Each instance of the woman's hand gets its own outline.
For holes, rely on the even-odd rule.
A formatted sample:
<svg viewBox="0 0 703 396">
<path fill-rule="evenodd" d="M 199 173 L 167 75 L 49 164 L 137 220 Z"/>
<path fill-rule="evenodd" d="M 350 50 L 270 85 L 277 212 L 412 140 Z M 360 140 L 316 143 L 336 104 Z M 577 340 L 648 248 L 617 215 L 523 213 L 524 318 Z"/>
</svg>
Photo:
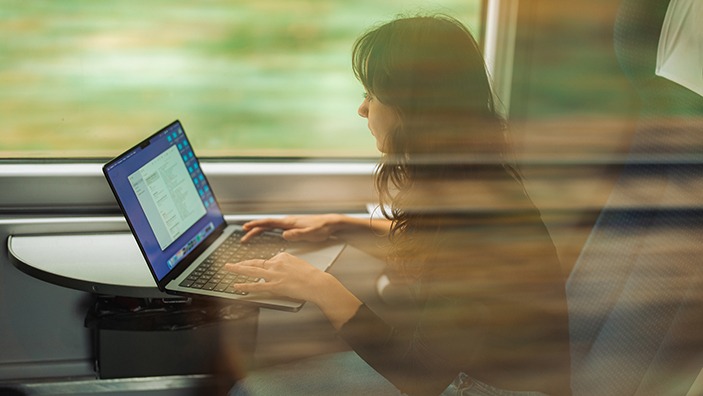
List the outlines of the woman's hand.
<svg viewBox="0 0 703 396">
<path fill-rule="evenodd" d="M 266 282 L 238 284 L 237 288 L 242 291 L 249 292 L 267 292 L 279 296 L 308 301 L 316 301 L 318 296 L 316 294 L 320 289 L 320 284 L 324 282 L 325 273 L 307 262 L 284 251 L 267 260 L 259 259 L 248 260 L 233 264 L 228 264 L 224 267 L 230 271 L 253 277 L 262 278 Z"/>
<path fill-rule="evenodd" d="M 242 238 L 243 243 L 261 233 L 273 229 L 284 229 L 282 235 L 286 240 L 293 241 L 299 241 L 320 242 L 328 239 L 344 222 L 345 216 L 334 214 L 327 214 L 323 215 L 288 216 L 278 219 L 274 218 L 255 220 L 245 223 L 242 228 L 247 232 Z"/>
<path fill-rule="evenodd" d="M 235 264 L 228 264 L 224 267 L 228 270 L 249 276 L 263 278 L 265 282 L 237 284 L 238 289 L 247 292 L 267 292 L 279 296 L 308 301 L 317 305 L 329 320 L 335 329 L 339 329 L 355 314 L 362 302 L 347 289 L 332 275 L 320 270 L 303 260 L 287 253 L 283 252 L 267 260 L 258 259 L 245 261 Z"/>
</svg>

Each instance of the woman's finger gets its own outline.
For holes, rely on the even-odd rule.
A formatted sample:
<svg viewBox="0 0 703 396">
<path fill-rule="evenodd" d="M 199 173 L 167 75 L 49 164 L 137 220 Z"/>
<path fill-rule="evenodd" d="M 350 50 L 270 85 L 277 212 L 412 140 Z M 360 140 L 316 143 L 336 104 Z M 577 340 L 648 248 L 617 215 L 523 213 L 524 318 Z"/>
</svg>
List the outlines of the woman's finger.
<svg viewBox="0 0 703 396">
<path fill-rule="evenodd" d="M 244 230 L 248 232 L 243 236 L 240 238 L 241 242 L 245 242 L 258 235 L 266 231 L 268 229 L 261 227 L 255 227 L 248 230 Z"/>
<path fill-rule="evenodd" d="M 292 230 L 287 230 L 282 232 L 281 235 L 283 238 L 289 241 L 297 241 L 308 231 L 304 229 L 290 229 Z"/>
<path fill-rule="evenodd" d="M 225 269 L 229 271 L 248 276 L 260 278 L 267 279 L 267 275 L 269 275 L 269 271 L 263 268 L 263 263 L 259 264 L 260 266 L 245 265 L 243 261 L 242 263 L 232 264 L 226 264 Z M 255 260 L 258 261 L 263 261 L 261 260 Z"/>
<path fill-rule="evenodd" d="M 238 283 L 233 286 L 238 290 L 244 292 L 270 292 L 272 289 L 272 284 L 265 282 L 257 282 L 253 283 Z"/>
<path fill-rule="evenodd" d="M 264 228 L 268 229 L 275 228 L 283 228 L 289 223 L 283 219 L 276 219 L 268 218 L 266 219 L 262 219 L 254 220 L 247 222 L 242 226 L 244 230 L 249 230 L 255 228 Z"/>
<path fill-rule="evenodd" d="M 322 234 L 317 228 L 308 227 L 304 228 L 293 229 L 285 231 L 281 234 L 283 238 L 289 241 L 300 241 L 317 242 L 321 242 L 329 238 L 329 234 L 323 232 Z"/>
<path fill-rule="evenodd" d="M 265 263 L 271 259 L 248 259 L 250 260 L 245 260 L 238 262 L 225 263 L 228 265 L 246 266 L 253 267 L 266 268 Z"/>
</svg>

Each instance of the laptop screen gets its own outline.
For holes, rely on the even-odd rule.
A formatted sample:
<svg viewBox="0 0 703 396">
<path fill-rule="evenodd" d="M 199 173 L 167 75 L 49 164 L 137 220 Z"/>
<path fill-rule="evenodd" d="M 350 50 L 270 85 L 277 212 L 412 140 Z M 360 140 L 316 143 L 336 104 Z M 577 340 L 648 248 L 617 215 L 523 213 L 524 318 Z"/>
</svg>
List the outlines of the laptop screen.
<svg viewBox="0 0 703 396">
<path fill-rule="evenodd" d="M 183 128 L 178 120 L 169 125 L 105 165 L 104 172 L 156 279 L 160 281 L 217 229 L 224 225 L 224 219 Z"/>
</svg>

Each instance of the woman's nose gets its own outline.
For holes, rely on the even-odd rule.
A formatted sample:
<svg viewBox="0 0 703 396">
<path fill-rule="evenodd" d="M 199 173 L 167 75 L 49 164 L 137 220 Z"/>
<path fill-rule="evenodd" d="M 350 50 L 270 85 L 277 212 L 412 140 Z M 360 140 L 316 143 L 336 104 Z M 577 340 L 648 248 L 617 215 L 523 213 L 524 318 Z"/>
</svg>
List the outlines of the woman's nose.
<svg viewBox="0 0 703 396">
<path fill-rule="evenodd" d="M 363 118 L 367 118 L 368 116 L 368 102 L 365 98 L 358 109 L 358 114 Z"/>
</svg>

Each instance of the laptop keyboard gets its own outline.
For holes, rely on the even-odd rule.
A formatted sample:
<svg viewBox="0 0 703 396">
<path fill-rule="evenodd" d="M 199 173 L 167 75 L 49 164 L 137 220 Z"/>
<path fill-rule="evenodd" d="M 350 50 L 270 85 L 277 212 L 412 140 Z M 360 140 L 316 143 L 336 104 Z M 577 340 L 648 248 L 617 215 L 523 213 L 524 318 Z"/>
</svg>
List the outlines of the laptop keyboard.
<svg viewBox="0 0 703 396">
<path fill-rule="evenodd" d="M 240 295 L 249 294 L 236 289 L 236 284 L 258 282 L 260 278 L 251 277 L 235 273 L 224 269 L 224 265 L 228 263 L 235 263 L 250 259 L 268 259 L 285 249 L 286 241 L 278 235 L 260 234 L 245 243 L 240 243 L 240 238 L 244 235 L 243 231 L 237 230 L 232 234 L 182 282 L 180 286 L 189 288 L 214 291 Z"/>
</svg>

